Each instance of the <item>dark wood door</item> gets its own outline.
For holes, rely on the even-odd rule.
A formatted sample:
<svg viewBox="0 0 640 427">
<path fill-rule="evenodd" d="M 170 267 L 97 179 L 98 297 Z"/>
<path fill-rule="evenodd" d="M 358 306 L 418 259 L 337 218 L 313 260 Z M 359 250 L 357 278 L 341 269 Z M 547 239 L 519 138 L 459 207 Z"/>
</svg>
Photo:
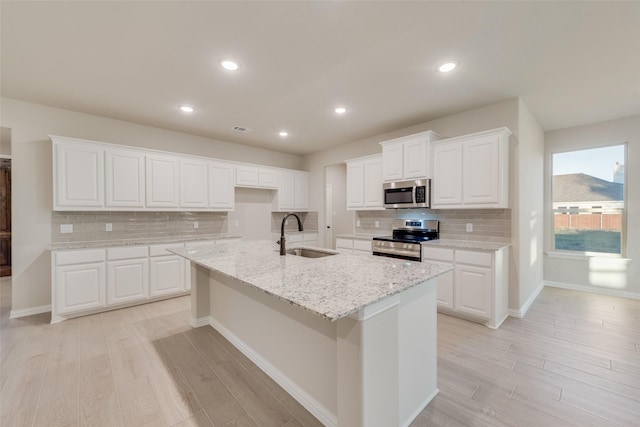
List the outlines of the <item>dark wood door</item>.
<svg viewBox="0 0 640 427">
<path fill-rule="evenodd" d="M 11 276 L 11 159 L 0 159 L 0 277 Z"/>
</svg>

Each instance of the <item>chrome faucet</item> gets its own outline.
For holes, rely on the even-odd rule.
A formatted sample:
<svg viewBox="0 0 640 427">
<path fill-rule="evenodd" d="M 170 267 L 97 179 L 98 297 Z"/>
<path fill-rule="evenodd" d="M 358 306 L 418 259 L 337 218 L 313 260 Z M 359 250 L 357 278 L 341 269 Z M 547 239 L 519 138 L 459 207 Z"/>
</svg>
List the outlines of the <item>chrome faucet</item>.
<svg viewBox="0 0 640 427">
<path fill-rule="evenodd" d="M 293 216 L 297 219 L 299 232 L 300 231 L 301 233 L 303 230 L 302 222 L 301 221 L 297 214 L 293 213 L 288 213 L 290 214 L 285 215 L 282 221 L 281 228 L 281 236 L 279 241 L 280 249 L 280 255 L 286 255 L 285 239 L 285 235 L 284 231 L 285 223 L 288 217 Z"/>
</svg>

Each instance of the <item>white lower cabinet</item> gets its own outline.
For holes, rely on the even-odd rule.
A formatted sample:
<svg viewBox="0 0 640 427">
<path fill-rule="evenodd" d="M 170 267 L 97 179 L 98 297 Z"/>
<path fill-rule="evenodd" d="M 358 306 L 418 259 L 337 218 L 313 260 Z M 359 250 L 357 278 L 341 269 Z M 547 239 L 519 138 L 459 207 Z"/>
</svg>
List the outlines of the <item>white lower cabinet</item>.
<svg viewBox="0 0 640 427">
<path fill-rule="evenodd" d="M 150 290 L 150 296 L 153 297 L 184 292 L 186 279 L 185 272 L 185 259 L 166 250 L 173 247 L 183 247 L 185 244 L 172 244 L 170 245 L 155 245 L 149 247 L 150 263 L 150 277 L 151 281 Z"/>
<path fill-rule="evenodd" d="M 51 255 L 52 275 L 52 323 L 56 323 L 71 317 L 133 305 L 155 300 L 181 295 L 188 291 L 185 269 L 186 262 L 183 258 L 166 251 L 171 247 L 184 247 L 184 242 L 166 245 L 138 245 L 93 249 L 71 250 L 54 250 Z"/>
<path fill-rule="evenodd" d="M 359 252 L 372 254 L 372 239 L 360 239 L 340 238 L 336 238 L 336 250 L 344 252 Z"/>
<path fill-rule="evenodd" d="M 52 276 L 52 322 L 57 314 L 69 314 L 102 308 L 105 304 L 105 250 L 80 250 L 78 251 L 67 251 L 60 253 L 52 253 L 52 263 L 53 267 Z"/>
<path fill-rule="evenodd" d="M 56 312 L 63 314 L 72 313 L 90 310 L 103 307 L 105 304 L 105 294 L 104 290 L 105 276 L 105 262 L 74 265 L 61 266 L 56 268 Z"/>
<path fill-rule="evenodd" d="M 423 246 L 423 262 L 435 262 L 448 264 L 453 266 L 453 270 L 437 278 L 438 293 L 437 298 L 439 311 L 472 320 L 481 322 L 492 328 L 498 328 L 508 314 L 508 277 L 507 252 L 506 248 L 495 251 L 477 251 L 443 248 L 431 248 Z"/>
</svg>

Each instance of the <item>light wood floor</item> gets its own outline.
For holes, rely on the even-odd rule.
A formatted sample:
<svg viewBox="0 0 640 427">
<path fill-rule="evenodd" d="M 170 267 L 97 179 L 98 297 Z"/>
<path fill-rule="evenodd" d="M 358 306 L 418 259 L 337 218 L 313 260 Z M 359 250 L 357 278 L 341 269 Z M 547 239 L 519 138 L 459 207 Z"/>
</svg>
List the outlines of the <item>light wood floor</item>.
<svg viewBox="0 0 640 427">
<path fill-rule="evenodd" d="M 321 424 L 212 328 L 191 329 L 188 325 L 190 299 L 185 297 L 66 321 L 51 327 L 48 314 L 9 320 L 10 288 L 6 279 L 0 281 L 0 356 L 0 406 L 2 426 L 89 426 L 317 426 Z M 440 393 L 412 425 L 417 426 L 640 426 L 640 301 L 546 288 L 523 319 L 508 319 L 498 331 L 445 315 L 438 315 L 438 380 Z"/>
</svg>

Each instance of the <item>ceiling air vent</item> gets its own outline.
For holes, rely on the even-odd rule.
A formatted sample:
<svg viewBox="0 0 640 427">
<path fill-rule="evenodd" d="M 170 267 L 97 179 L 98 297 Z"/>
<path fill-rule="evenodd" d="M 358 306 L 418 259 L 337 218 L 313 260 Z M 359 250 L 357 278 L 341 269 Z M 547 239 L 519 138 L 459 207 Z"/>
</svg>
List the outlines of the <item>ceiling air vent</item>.
<svg viewBox="0 0 640 427">
<path fill-rule="evenodd" d="M 235 126 L 231 128 L 233 129 L 233 130 L 238 132 L 245 133 L 250 132 L 251 130 L 250 128 L 239 126 Z"/>
</svg>

